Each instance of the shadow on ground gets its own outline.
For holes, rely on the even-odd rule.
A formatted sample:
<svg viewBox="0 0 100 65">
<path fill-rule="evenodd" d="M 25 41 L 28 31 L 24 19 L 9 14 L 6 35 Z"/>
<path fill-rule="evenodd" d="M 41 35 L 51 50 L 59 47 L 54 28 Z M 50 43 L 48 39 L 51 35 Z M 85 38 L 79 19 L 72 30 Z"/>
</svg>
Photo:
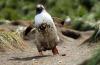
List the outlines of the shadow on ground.
<svg viewBox="0 0 100 65">
<path fill-rule="evenodd" d="M 20 61 L 28 61 L 34 59 L 39 59 L 44 57 L 48 57 L 52 55 L 46 55 L 42 56 L 38 56 L 28 57 L 23 58 L 17 57 L 11 57 L 13 58 L 8 60 L 14 60 L 17 61 L 15 60 Z"/>
</svg>

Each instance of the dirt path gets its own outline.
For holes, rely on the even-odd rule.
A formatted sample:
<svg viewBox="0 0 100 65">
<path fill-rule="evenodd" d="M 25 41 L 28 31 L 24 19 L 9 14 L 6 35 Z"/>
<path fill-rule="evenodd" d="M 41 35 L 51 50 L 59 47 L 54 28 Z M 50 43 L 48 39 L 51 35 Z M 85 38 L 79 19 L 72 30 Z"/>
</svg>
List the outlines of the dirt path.
<svg viewBox="0 0 100 65">
<path fill-rule="evenodd" d="M 76 40 L 69 38 L 65 38 L 63 44 L 60 44 L 58 47 L 58 48 L 60 55 L 54 56 L 52 55 L 51 51 L 48 51 L 44 52 L 44 56 L 43 57 L 39 57 L 38 54 L 37 50 L 33 44 L 32 48 L 33 46 L 33 49 L 26 52 L 22 52 L 16 51 L 16 53 L 14 52 L 15 53 L 11 52 L 5 53 L 0 53 L 0 65 L 77 65 L 84 61 L 85 60 L 91 57 L 92 53 L 95 48 L 95 46 L 91 47 L 86 46 L 88 45 L 79 46 L 81 42 L 85 39 L 87 38 L 84 38 L 89 36 L 89 35 L 88 31 L 87 33 L 81 34 L 83 35 L 80 39 Z M 65 54 L 65 56 L 62 56 L 62 54 Z"/>
</svg>

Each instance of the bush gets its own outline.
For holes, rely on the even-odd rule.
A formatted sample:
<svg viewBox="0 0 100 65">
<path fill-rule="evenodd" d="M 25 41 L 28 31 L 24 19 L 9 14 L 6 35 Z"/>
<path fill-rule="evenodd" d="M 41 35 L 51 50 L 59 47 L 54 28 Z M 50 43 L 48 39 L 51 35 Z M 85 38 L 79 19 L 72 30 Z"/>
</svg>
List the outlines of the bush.
<svg viewBox="0 0 100 65">
<path fill-rule="evenodd" d="M 94 55 L 88 62 L 86 65 L 100 65 L 100 49 L 98 50 L 97 51 Z"/>
<path fill-rule="evenodd" d="M 81 64 L 79 65 L 100 65 L 100 49 L 97 50 L 93 53 L 95 53 L 92 58 L 91 58 L 87 60 Z"/>
<path fill-rule="evenodd" d="M 20 19 L 20 14 L 16 14 L 19 13 L 17 11 L 10 8 L 3 8 L 5 9 L 1 10 L 0 15 L 0 17 L 8 20 L 13 20 Z"/>
<path fill-rule="evenodd" d="M 100 7 L 100 2 L 96 3 L 93 9 L 93 10 L 95 13 L 95 19 L 98 20 L 100 19 L 100 9 L 99 5 Z"/>
<path fill-rule="evenodd" d="M 77 18 L 79 19 L 75 18 L 77 20 L 73 20 L 72 24 L 72 28 L 76 30 L 82 31 L 95 30 L 95 26 L 91 25 L 84 20 L 82 19 L 84 18 Z"/>
<path fill-rule="evenodd" d="M 81 30 L 81 28 L 84 24 L 84 22 L 79 20 L 75 20 L 77 21 L 73 21 L 72 26 L 73 29 L 77 30 Z"/>
<path fill-rule="evenodd" d="M 66 16 L 69 16 L 73 18 L 74 17 L 82 17 L 87 14 L 89 13 L 87 9 L 83 6 L 81 5 L 79 1 L 81 0 L 19 0 L 21 1 L 17 0 L 0 0 L 0 10 L 3 11 L 4 11 L 6 12 L 3 12 L 3 14 L 0 13 L 0 19 L 33 19 L 35 14 L 35 7 L 37 3 L 43 3 L 50 14 L 55 17 L 59 17 L 60 18 L 65 19 Z M 98 0 L 88 0 L 91 1 L 93 4 L 91 11 L 92 9 L 92 11 L 95 15 L 95 19 L 99 19 L 100 17 L 99 11 L 100 11 L 99 5 L 100 5 Z M 5 9 L 7 10 L 8 7 L 8 10 L 9 10 L 13 13 L 9 13 L 9 18 L 7 12 L 9 11 L 6 11 L 5 11 Z"/>
<path fill-rule="evenodd" d="M 89 43 L 90 42 L 98 42 L 100 39 L 100 25 L 96 25 L 95 27 L 95 31 L 91 38 L 90 39 Z"/>
</svg>

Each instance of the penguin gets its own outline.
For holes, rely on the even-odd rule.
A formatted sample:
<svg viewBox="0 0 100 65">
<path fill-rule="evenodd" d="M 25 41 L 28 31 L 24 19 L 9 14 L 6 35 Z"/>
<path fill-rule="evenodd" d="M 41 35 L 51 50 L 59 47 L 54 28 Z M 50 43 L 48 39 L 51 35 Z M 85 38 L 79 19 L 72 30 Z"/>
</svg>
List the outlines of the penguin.
<svg viewBox="0 0 100 65">
<path fill-rule="evenodd" d="M 57 47 L 57 45 L 59 42 L 59 37 L 57 33 L 57 29 L 50 14 L 48 13 L 42 4 L 38 4 L 36 7 L 36 13 L 34 21 L 35 19 L 35 26 L 37 30 L 36 34 L 36 38 L 38 41 L 36 44 L 37 50 L 38 48 L 39 55 L 43 55 L 43 51 L 50 50 L 52 50 L 53 55 L 55 55 L 59 54 Z"/>
</svg>

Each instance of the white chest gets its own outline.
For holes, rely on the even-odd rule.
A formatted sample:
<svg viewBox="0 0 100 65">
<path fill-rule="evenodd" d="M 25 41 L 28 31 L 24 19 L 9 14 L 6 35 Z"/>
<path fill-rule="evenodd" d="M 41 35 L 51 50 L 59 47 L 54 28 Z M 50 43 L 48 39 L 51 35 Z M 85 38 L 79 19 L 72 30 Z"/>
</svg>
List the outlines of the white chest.
<svg viewBox="0 0 100 65">
<path fill-rule="evenodd" d="M 36 15 L 35 18 L 35 26 L 37 27 L 43 23 L 48 23 L 46 24 L 52 25 L 53 21 L 53 20 L 49 14 L 45 11 L 41 13 Z"/>
</svg>

